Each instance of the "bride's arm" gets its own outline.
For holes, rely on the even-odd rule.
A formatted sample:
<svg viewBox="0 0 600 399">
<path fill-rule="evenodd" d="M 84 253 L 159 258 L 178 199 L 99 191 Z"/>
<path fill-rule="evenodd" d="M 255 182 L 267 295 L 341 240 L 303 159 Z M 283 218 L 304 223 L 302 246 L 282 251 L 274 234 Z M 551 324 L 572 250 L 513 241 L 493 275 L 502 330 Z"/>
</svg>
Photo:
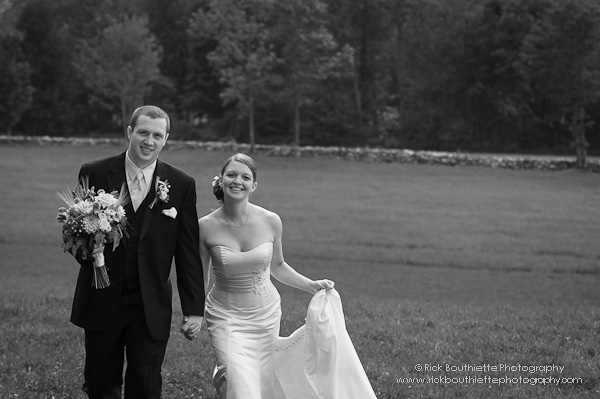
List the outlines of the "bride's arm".
<svg viewBox="0 0 600 399">
<path fill-rule="evenodd" d="M 271 213 L 268 217 L 268 222 L 272 229 L 274 234 L 274 247 L 271 268 L 271 274 L 279 281 L 285 284 L 293 287 L 313 294 L 322 288 L 331 289 L 335 285 L 331 280 L 312 280 L 299 273 L 284 261 L 282 246 L 282 234 L 283 226 L 280 218 L 276 213 Z"/>
</svg>

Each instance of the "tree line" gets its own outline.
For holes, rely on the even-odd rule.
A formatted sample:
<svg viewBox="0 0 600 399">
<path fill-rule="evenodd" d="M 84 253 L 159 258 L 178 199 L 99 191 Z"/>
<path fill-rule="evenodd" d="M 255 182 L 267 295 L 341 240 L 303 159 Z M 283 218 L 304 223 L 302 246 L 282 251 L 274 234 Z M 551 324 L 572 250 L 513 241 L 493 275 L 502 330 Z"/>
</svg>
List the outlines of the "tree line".
<svg viewBox="0 0 600 399">
<path fill-rule="evenodd" d="M 177 139 L 234 140 L 241 142 L 389 147 L 431 150 L 544 153 L 549 154 L 576 153 L 583 167 L 588 152 L 600 153 L 600 3 L 596 0 L 127 0 L 0 0 L 0 121 L 6 134 L 83 136 L 121 134 L 132 109 L 143 103 L 157 104 L 169 112 Z"/>
</svg>

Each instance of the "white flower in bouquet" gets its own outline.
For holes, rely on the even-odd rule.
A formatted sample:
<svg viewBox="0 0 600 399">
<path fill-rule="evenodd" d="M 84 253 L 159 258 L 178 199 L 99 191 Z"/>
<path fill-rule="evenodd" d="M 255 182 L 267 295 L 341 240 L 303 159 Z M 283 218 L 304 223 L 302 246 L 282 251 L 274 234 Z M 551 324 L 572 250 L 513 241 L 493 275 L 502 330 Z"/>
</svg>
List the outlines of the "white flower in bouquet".
<svg viewBox="0 0 600 399">
<path fill-rule="evenodd" d="M 104 209 L 112 206 L 119 200 L 114 195 L 106 193 L 104 190 L 98 190 L 97 196 L 95 197 L 94 202 L 98 204 L 103 208 L 100 209 Z"/>
<path fill-rule="evenodd" d="M 93 203 L 89 201 L 85 200 L 83 200 L 75 203 L 72 208 L 76 212 L 80 214 L 89 214 L 93 212 Z"/>
<path fill-rule="evenodd" d="M 99 227 L 102 232 L 109 232 L 112 230 L 111 225 L 107 218 L 105 217 L 100 217 L 99 220 Z"/>
<path fill-rule="evenodd" d="M 86 233 L 91 235 L 96 233 L 99 229 L 100 228 L 99 223 L 99 219 L 94 215 L 86 215 L 88 216 L 84 216 L 82 222 L 82 226 Z"/>
<path fill-rule="evenodd" d="M 123 207 L 121 206 L 116 210 L 116 214 L 115 221 L 118 222 L 122 219 L 125 218 L 125 211 Z"/>
<path fill-rule="evenodd" d="M 111 208 L 109 208 L 103 211 L 104 214 L 109 221 L 114 220 L 116 221 L 116 216 L 117 212 L 113 209 Z"/>
</svg>

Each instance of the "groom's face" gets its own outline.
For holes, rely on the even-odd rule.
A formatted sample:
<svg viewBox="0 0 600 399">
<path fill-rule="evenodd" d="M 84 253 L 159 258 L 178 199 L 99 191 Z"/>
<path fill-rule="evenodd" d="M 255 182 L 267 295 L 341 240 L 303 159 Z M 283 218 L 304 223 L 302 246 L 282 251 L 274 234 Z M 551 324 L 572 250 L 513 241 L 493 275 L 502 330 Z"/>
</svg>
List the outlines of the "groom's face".
<svg viewBox="0 0 600 399">
<path fill-rule="evenodd" d="M 140 115 L 134 127 L 128 126 L 129 150 L 129 156 L 134 163 L 140 168 L 144 168 L 153 163 L 158 157 L 168 138 L 167 127 L 167 123 L 166 119 L 160 118 L 151 118 L 145 115 Z"/>
</svg>

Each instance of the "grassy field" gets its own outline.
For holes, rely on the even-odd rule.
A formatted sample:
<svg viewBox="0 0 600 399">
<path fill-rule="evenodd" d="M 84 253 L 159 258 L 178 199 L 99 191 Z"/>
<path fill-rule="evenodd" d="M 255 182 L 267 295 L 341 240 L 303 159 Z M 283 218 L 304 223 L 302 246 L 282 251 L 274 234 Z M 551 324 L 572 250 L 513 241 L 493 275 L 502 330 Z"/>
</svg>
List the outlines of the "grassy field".
<svg viewBox="0 0 600 399">
<path fill-rule="evenodd" d="M 600 175 L 571 170 L 560 172 L 518 171 L 470 167 L 458 168 L 424 165 L 359 163 L 335 160 L 257 157 L 259 187 L 252 201 L 280 214 L 284 223 L 284 249 L 287 262 L 311 278 L 333 278 L 343 301 L 347 328 L 378 398 L 598 398 L 600 390 Z M 56 210 L 61 204 L 54 191 L 73 185 L 82 162 L 117 153 L 121 148 L 108 146 L 86 147 L 40 147 L 0 146 L 0 199 L 0 398 L 82 398 L 83 332 L 68 322 L 77 269 L 76 263 L 60 249 L 60 226 L 55 222 Z M 163 370 L 165 398 L 215 398 L 210 378 L 214 364 L 206 333 L 191 344 L 176 332 L 181 313 L 177 298 L 172 333 Z M 228 153 L 185 150 L 166 150 L 162 158 L 189 172 L 197 179 L 200 216 L 219 206 L 212 196 L 210 182 Z M 310 295 L 278 285 L 283 299 L 282 336 L 302 325 Z M 520 366 L 561 366 L 563 371 L 523 370 Z M 532 380 L 552 376 L 557 381 Z"/>
</svg>

